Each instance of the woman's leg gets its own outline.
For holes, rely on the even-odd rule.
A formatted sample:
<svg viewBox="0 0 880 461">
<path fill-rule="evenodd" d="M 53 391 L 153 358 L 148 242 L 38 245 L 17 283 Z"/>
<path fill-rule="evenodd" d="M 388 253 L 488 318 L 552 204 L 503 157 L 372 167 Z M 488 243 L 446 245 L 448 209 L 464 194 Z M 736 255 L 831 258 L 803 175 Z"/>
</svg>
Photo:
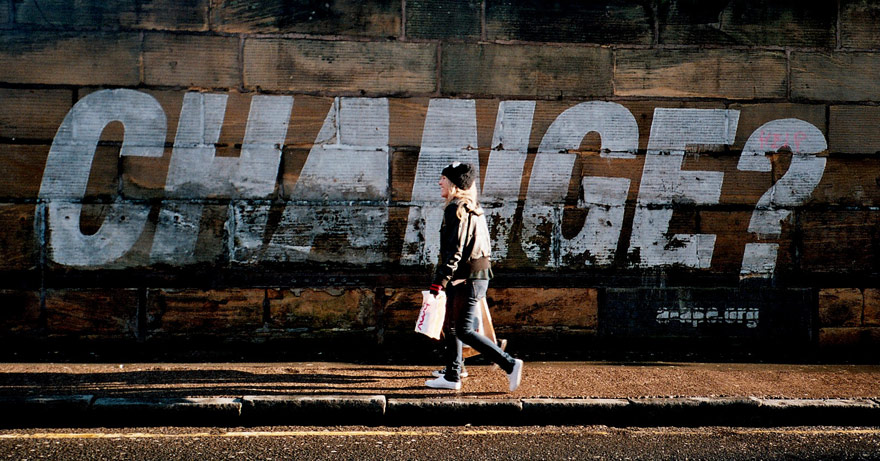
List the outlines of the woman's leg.
<svg viewBox="0 0 880 461">
<path fill-rule="evenodd" d="M 456 318 L 455 312 L 462 309 L 463 293 L 462 288 L 464 284 L 456 286 L 449 285 L 446 291 L 447 299 L 446 314 L 444 324 L 444 353 L 445 377 L 447 381 L 455 382 L 460 380 L 460 376 L 463 365 L 462 350 L 462 344 L 456 334 L 455 322 Z"/>
<path fill-rule="evenodd" d="M 472 347 L 489 360 L 497 364 L 508 374 L 514 370 L 515 360 L 485 336 L 476 332 L 480 310 L 480 299 L 486 296 L 488 285 L 488 280 L 469 280 L 461 285 L 456 295 L 464 302 L 459 308 L 455 320 L 455 332 L 457 339 Z M 461 358 L 461 350 L 459 345 L 458 358 Z"/>
</svg>

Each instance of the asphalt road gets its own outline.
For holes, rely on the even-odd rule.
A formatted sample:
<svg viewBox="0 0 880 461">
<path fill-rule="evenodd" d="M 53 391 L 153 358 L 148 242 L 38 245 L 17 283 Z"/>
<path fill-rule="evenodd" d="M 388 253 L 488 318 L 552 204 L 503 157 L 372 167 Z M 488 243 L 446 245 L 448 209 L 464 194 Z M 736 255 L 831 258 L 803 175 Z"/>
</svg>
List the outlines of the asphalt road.
<svg viewBox="0 0 880 461">
<path fill-rule="evenodd" d="M 604 426 L 542 427 L 318 427 L 198 428 L 67 429 L 0 431 L 0 459 L 117 460 L 189 460 L 193 459 L 256 460 L 380 459 L 395 460 L 424 459 L 436 460 L 499 459 L 716 459 L 880 459 L 880 427 L 850 428 L 822 427 L 751 428 L 708 427 L 704 428 L 613 428 Z"/>
</svg>

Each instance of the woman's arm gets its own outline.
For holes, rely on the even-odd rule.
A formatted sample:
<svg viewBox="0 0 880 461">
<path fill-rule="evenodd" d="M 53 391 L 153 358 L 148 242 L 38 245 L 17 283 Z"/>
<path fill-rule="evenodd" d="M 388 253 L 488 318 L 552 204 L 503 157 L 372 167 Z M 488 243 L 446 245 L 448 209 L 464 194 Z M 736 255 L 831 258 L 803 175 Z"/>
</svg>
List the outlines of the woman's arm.
<svg viewBox="0 0 880 461">
<path fill-rule="evenodd" d="M 445 208 L 443 225 L 441 226 L 440 245 L 440 258 L 434 275 L 433 284 L 438 285 L 444 289 L 455 273 L 462 258 L 467 236 L 466 222 L 457 217 L 458 205 L 455 201 Z"/>
</svg>

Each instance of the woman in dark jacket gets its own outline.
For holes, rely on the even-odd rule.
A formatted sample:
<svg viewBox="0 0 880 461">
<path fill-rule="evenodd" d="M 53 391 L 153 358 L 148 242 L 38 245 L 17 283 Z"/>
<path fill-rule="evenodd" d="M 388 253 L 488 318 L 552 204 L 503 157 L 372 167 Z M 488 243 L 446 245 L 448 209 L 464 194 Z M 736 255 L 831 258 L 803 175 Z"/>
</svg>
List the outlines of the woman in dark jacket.
<svg viewBox="0 0 880 461">
<path fill-rule="evenodd" d="M 524 361 L 511 357 L 485 336 L 476 332 L 480 314 L 480 299 L 485 297 L 492 274 L 490 259 L 490 242 L 488 229 L 484 213 L 478 202 L 475 181 L 477 170 L 473 165 L 456 162 L 443 169 L 439 183 L 442 197 L 446 200 L 443 222 L 440 231 L 440 256 L 430 290 L 435 295 L 444 289 L 447 294 L 447 312 L 444 325 L 445 345 L 445 373 L 436 379 L 425 381 L 429 388 L 461 390 L 461 373 L 463 365 L 462 342 L 472 347 L 507 373 L 510 392 L 520 385 Z"/>
</svg>

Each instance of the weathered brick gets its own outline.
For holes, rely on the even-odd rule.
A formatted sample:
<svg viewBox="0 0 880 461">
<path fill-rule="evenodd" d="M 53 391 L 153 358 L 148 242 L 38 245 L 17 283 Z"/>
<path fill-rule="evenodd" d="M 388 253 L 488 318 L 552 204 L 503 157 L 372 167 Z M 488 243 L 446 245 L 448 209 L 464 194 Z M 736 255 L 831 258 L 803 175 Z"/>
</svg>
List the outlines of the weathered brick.
<svg viewBox="0 0 880 461">
<path fill-rule="evenodd" d="M 819 319 L 821 327 L 843 327 L 860 326 L 862 323 L 862 315 L 864 303 L 864 297 L 861 289 L 855 288 L 830 288 L 819 290 Z"/>
<path fill-rule="evenodd" d="M 512 2 L 504 0 L 492 0 L 486 2 L 486 28 L 489 40 L 520 40 L 534 42 L 566 42 L 612 44 L 619 43 L 649 45 L 653 39 L 654 31 L 652 14 L 648 6 L 637 2 L 614 0 L 607 0 L 599 2 L 583 2 L 572 0 L 548 3 L 535 1 L 525 2 Z"/>
<path fill-rule="evenodd" d="M 421 145 L 427 111 L 429 104 L 429 99 L 425 98 L 394 98 L 389 100 L 389 142 L 391 146 L 398 147 L 407 147 L 416 148 Z"/>
<path fill-rule="evenodd" d="M 636 120 L 639 127 L 639 149 L 646 149 L 650 139 L 650 131 L 652 127 L 654 111 L 658 108 L 708 109 L 725 109 L 725 105 L 719 102 L 703 101 L 688 101 L 666 100 L 661 101 L 641 100 L 635 101 L 620 101 L 619 103 L 631 111 Z"/>
<path fill-rule="evenodd" d="M 842 106 L 836 105 L 830 107 L 829 124 L 829 151 L 836 153 L 848 153 L 871 154 L 880 153 L 880 134 L 877 129 L 880 124 L 880 107 L 874 106 Z"/>
<path fill-rule="evenodd" d="M 104 338 L 133 338 L 136 334 L 138 295 L 136 289 L 48 289 L 46 293 L 46 319 L 49 333 Z"/>
<path fill-rule="evenodd" d="M 9 27 L 12 17 L 11 11 L 12 5 L 12 0 L 0 0 L 0 28 L 4 28 Z"/>
<path fill-rule="evenodd" d="M 86 29 L 114 29 L 132 26 L 136 22 L 138 9 L 137 0 L 15 0 L 15 23 L 53 29 L 67 29 L 71 28 Z"/>
<path fill-rule="evenodd" d="M 236 88 L 240 86 L 239 37 L 221 37 L 197 35 L 188 35 L 148 33 L 145 37 L 143 58 L 145 83 L 153 85 L 202 87 L 209 88 Z"/>
<path fill-rule="evenodd" d="M 36 267 L 39 257 L 38 237 L 35 233 L 35 215 L 36 207 L 32 204 L 0 204 L 0 244 L 0 270 L 26 270 Z"/>
<path fill-rule="evenodd" d="M 387 207 L 367 205 L 338 206 L 289 204 L 283 207 L 272 207 L 238 202 L 235 208 L 235 219 L 233 259 L 237 262 L 252 264 L 262 262 L 340 264 L 350 267 L 366 266 L 389 262 L 392 257 L 388 235 L 389 211 Z"/>
<path fill-rule="evenodd" d="M 880 4 L 873 0 L 841 0 L 840 5 L 840 25 L 841 46 L 848 48 L 876 49 L 880 47 L 880 36 L 876 33 L 880 28 Z"/>
<path fill-rule="evenodd" d="M 278 39 L 246 39 L 244 47 L 244 73 L 245 85 L 250 88 L 312 92 L 409 93 L 430 93 L 436 89 L 436 46 L 432 44 L 391 42 L 356 42 Z"/>
<path fill-rule="evenodd" d="M 482 2 L 478 0 L 451 0 L 443 2 L 438 2 L 427 0 L 409 0 L 406 5 L 406 33 L 408 37 L 424 39 L 441 39 L 445 38 L 468 39 L 479 39 L 481 35 L 481 16 Z"/>
<path fill-rule="evenodd" d="M 384 305 L 383 314 L 384 327 L 386 331 L 391 330 L 405 331 L 413 329 L 419 313 L 422 301 L 421 291 L 419 289 L 409 288 L 392 289 L 390 288 L 385 290 L 385 296 L 388 298 Z"/>
<path fill-rule="evenodd" d="M 833 349 L 850 348 L 864 344 L 867 330 L 863 328 L 847 327 L 842 328 L 838 327 L 836 328 L 820 328 L 818 341 L 820 348 Z"/>
<path fill-rule="evenodd" d="M 208 30 L 210 0 L 141 0 L 138 18 L 138 27 L 146 29 L 163 30 L 199 31 Z"/>
<path fill-rule="evenodd" d="M 329 289 L 283 289 L 267 291 L 272 325 L 281 328 L 339 329 L 360 329 L 377 325 L 374 310 L 374 294 L 372 290 L 360 289 L 327 288 Z"/>
<path fill-rule="evenodd" d="M 36 198 L 39 192 L 44 168 L 50 147 L 46 145 L 21 145 L 1 144 L 0 149 L 0 162 L 3 166 L 4 174 L 0 176 L 0 197 L 7 198 Z"/>
<path fill-rule="evenodd" d="M 540 42 L 569 42 L 611 44 L 621 43 L 650 45 L 653 37 L 653 19 L 649 6 L 636 2 L 610 0 L 587 2 L 571 0 L 557 2 L 490 0 L 486 2 L 486 27 L 489 40 L 516 40 Z"/>
<path fill-rule="evenodd" d="M 836 5 L 830 2 L 807 4 L 793 0 L 768 2 L 763 0 L 736 0 L 728 2 L 695 2 L 691 0 L 673 0 L 660 3 L 659 13 L 660 43 L 669 44 L 714 44 L 733 45 L 834 47 L 836 43 L 835 31 Z"/>
<path fill-rule="evenodd" d="M 880 53 L 858 52 L 833 52 L 829 53 L 809 52 L 792 52 L 790 60 L 791 72 L 791 98 L 821 101 L 875 101 L 880 99 Z"/>
<path fill-rule="evenodd" d="M 147 307 L 148 334 L 156 336 L 198 334 L 209 335 L 235 332 L 247 334 L 263 326 L 262 312 L 266 289 L 239 289 L 209 290 L 185 289 L 181 290 L 163 289 L 154 289 L 148 292 Z"/>
<path fill-rule="evenodd" d="M 212 5 L 212 21 L 214 29 L 223 32 L 236 33 L 269 32 L 384 37 L 399 36 L 401 27 L 401 2 L 393 0 L 371 0 L 367 1 L 345 0 L 338 0 L 331 2 L 314 2 L 302 0 L 293 1 L 285 0 L 263 0 L 243 2 L 234 0 L 213 0 Z"/>
<path fill-rule="evenodd" d="M 741 150 L 749 138 L 753 135 L 760 135 L 756 130 L 763 125 L 774 120 L 790 118 L 796 118 L 810 123 L 825 134 L 826 126 L 826 107 L 822 105 L 794 104 L 785 103 L 767 103 L 763 104 L 731 104 L 728 109 L 740 110 L 740 114 L 735 143 L 731 147 L 735 150 Z"/>
<path fill-rule="evenodd" d="M 0 35 L 0 81 L 11 83 L 81 85 L 136 85 L 139 81 L 139 60 L 140 40 L 137 33 L 100 33 L 76 34 L 51 32 L 10 32 Z"/>
<path fill-rule="evenodd" d="M 711 261 L 711 272 L 716 273 L 739 273 L 742 266 L 745 244 L 755 240 L 749 234 L 747 230 L 752 213 L 740 211 L 723 211 L 703 210 L 699 212 L 700 222 L 700 233 L 715 235 L 716 239 Z M 786 253 L 787 242 L 780 242 L 780 253 Z M 781 261 L 777 261 L 777 266 L 781 265 Z"/>
<path fill-rule="evenodd" d="M 874 288 L 866 288 L 864 291 L 864 302 L 863 325 L 868 326 L 880 326 L 880 289 Z"/>
<path fill-rule="evenodd" d="M 4 101 L 0 108 L 0 137 L 12 140 L 49 140 L 53 139 L 58 128 L 72 105 L 72 94 L 70 90 L 9 89 L 3 87 L 0 91 L 0 101 Z"/>
<path fill-rule="evenodd" d="M 876 178 L 880 178 L 880 166 L 874 157 L 853 157 L 835 156 L 828 158 L 822 179 L 810 196 L 808 205 L 835 205 L 864 207 L 880 205 L 880 184 Z"/>
<path fill-rule="evenodd" d="M 703 154 L 697 152 L 686 154 L 681 170 L 712 171 L 718 171 L 723 173 L 723 179 L 719 203 L 725 205 L 755 205 L 766 190 L 770 188 L 774 180 L 781 176 L 787 168 L 780 166 L 783 159 L 778 156 L 770 156 L 772 165 L 776 168 L 773 172 L 742 171 L 737 168 L 739 156 L 724 154 Z"/>
<path fill-rule="evenodd" d="M 3 187 L 3 191 L 0 196 L 19 198 L 34 198 L 38 195 L 50 146 L 28 145 L 1 145 L 0 150 L 0 157 L 7 168 L 7 174 L 0 179 L 0 183 Z M 95 148 L 91 168 L 84 198 L 99 198 L 108 199 L 114 197 L 117 193 L 119 174 L 118 168 L 119 156 L 119 147 L 110 145 L 100 145 Z"/>
<path fill-rule="evenodd" d="M 598 290 L 591 288 L 500 288 L 489 288 L 487 299 L 496 329 L 500 327 L 513 330 L 529 329 L 527 327 L 560 327 L 593 329 L 597 328 Z"/>
<path fill-rule="evenodd" d="M 723 50 L 717 49 L 663 49 L 659 50 L 616 50 L 616 64 L 614 74 L 615 96 L 692 97 L 743 99 L 770 98 L 785 98 L 787 86 L 785 53 L 773 51 Z"/>
<path fill-rule="evenodd" d="M 450 44 L 444 44 L 442 49 L 441 92 L 448 95 L 466 94 L 535 97 L 575 97 L 608 96 L 612 93 L 611 79 L 612 59 L 610 50 L 603 48 L 565 47 L 553 48 L 552 58 L 548 57 L 546 47 L 526 45 L 464 44 Z"/>
<path fill-rule="evenodd" d="M 806 209 L 798 212 L 798 221 L 803 240 L 803 247 L 801 259 L 801 270 L 811 272 L 843 274 L 873 271 L 880 256 L 880 213 L 868 210 L 838 210 L 832 209 L 820 210 Z"/>
<path fill-rule="evenodd" d="M 181 212 L 181 202 L 166 200 L 162 202 L 161 209 L 165 211 L 165 215 L 159 214 L 158 223 L 149 223 L 146 227 L 143 238 L 137 242 L 132 253 L 126 256 L 133 266 L 159 262 L 179 268 L 198 263 L 221 264 L 228 260 L 227 254 L 229 237 L 228 232 L 229 207 L 225 205 L 202 205 L 200 214 Z M 171 253 L 171 259 L 167 260 L 160 257 L 150 257 L 153 250 L 162 253 Z M 169 233 L 156 235 L 158 228 Z M 193 238 L 195 242 L 182 246 L 181 241 L 192 242 Z M 197 219 L 197 226 L 193 221 Z M 183 204 L 189 203 L 183 200 Z"/>
<path fill-rule="evenodd" d="M 39 292 L 34 291 L 16 290 L 5 290 L 0 290 L 0 335 L 4 336 L 20 334 L 35 333 L 39 327 L 40 305 L 40 297 Z"/>
<path fill-rule="evenodd" d="M 52 267 L 62 267 L 73 264 L 91 268 L 120 269 L 149 265 L 155 225 L 148 219 L 142 223 L 134 218 L 145 208 L 148 213 L 153 206 L 139 203 L 129 204 L 130 208 L 125 208 L 122 215 L 111 221 L 105 222 L 112 205 L 108 203 L 86 203 L 74 207 L 69 213 L 63 211 L 56 214 L 47 213 L 47 260 Z M 130 237 L 133 241 L 119 257 L 107 258 L 104 248 L 108 241 Z M 101 239 L 93 243 L 73 241 L 64 237 L 77 231 L 89 237 L 102 230 Z M 108 259 L 99 263 L 84 262 L 96 257 Z M 53 232 L 61 232 L 62 238 L 56 241 L 52 238 Z M 74 221 L 77 214 L 80 220 Z M 186 256 L 182 254 L 181 260 Z"/>
</svg>

